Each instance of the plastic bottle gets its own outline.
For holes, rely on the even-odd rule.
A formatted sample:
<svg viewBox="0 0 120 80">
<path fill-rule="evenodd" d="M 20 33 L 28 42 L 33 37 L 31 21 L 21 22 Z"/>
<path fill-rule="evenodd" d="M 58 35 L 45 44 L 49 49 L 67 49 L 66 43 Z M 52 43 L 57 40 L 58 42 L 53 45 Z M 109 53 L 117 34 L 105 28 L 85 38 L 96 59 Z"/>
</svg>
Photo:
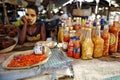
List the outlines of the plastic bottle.
<svg viewBox="0 0 120 80">
<path fill-rule="evenodd" d="M 80 41 L 79 37 L 76 37 L 75 44 L 74 45 L 74 49 L 73 58 L 77 58 L 76 59 L 80 58 Z"/>
<path fill-rule="evenodd" d="M 72 57 L 73 55 L 74 45 L 73 41 L 73 37 L 70 37 L 70 40 L 68 44 L 68 50 L 67 55 L 68 57 Z"/>
</svg>

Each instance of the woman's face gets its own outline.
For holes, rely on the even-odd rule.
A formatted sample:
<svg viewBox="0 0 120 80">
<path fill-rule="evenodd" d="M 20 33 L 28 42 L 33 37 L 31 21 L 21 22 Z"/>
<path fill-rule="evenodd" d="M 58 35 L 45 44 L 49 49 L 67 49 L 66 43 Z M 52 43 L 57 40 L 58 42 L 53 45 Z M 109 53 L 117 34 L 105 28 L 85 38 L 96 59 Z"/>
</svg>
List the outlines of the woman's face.
<svg viewBox="0 0 120 80">
<path fill-rule="evenodd" d="M 26 12 L 26 18 L 29 25 L 33 25 L 36 21 L 37 19 L 37 15 L 35 11 L 36 10 L 31 9 L 27 9 Z"/>
</svg>

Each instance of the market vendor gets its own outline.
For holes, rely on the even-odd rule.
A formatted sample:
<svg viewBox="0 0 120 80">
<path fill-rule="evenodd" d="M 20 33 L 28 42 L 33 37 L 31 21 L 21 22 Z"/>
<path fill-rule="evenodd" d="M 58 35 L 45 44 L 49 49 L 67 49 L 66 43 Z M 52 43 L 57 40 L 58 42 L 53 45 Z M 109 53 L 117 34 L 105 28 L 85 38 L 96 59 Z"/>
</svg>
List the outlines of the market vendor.
<svg viewBox="0 0 120 80">
<path fill-rule="evenodd" d="M 21 18 L 21 19 L 24 24 L 20 26 L 19 25 L 20 32 L 19 30 L 19 35 L 18 40 L 19 44 L 22 44 L 27 41 L 37 41 L 42 40 L 42 41 L 46 40 L 46 31 L 44 23 L 38 22 L 37 23 L 38 14 L 38 10 L 37 6 L 36 6 L 32 4 L 31 4 L 27 6 L 26 9 L 26 15 Z"/>
</svg>

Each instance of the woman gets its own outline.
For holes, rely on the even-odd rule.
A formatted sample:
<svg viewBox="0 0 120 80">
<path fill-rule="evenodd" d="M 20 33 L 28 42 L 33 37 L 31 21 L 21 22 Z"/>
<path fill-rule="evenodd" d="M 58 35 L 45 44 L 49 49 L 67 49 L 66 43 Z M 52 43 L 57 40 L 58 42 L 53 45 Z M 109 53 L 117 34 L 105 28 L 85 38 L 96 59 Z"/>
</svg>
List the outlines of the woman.
<svg viewBox="0 0 120 80">
<path fill-rule="evenodd" d="M 21 19 L 24 24 L 18 28 L 20 28 L 18 43 L 19 41 L 19 44 L 23 44 L 26 40 L 29 41 L 34 41 L 43 40 L 41 41 L 46 40 L 46 32 L 45 27 L 43 23 L 36 23 L 38 15 L 38 10 L 37 6 L 30 4 L 32 5 L 29 5 L 25 8 L 27 8 L 26 11 L 26 15 L 21 18 Z"/>
</svg>

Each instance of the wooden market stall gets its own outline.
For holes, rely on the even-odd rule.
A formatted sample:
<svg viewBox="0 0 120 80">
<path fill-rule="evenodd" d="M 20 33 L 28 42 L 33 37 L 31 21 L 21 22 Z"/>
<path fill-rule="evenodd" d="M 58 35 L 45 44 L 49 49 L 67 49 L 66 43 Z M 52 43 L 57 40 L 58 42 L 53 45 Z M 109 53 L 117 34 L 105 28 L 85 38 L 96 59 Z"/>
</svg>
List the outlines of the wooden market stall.
<svg viewBox="0 0 120 80">
<path fill-rule="evenodd" d="M 106 0 L 102 0 L 98 1 L 99 3 L 95 1 L 91 2 L 82 2 L 82 4 L 76 0 L 74 0 L 70 3 L 65 6 L 62 6 L 61 10 L 62 10 L 64 15 L 64 11 L 69 11 L 65 13 L 70 13 L 72 17 L 68 17 L 66 20 L 63 15 L 63 20 L 64 24 L 60 23 L 57 27 L 58 31 L 55 33 L 57 40 L 51 41 L 43 41 L 31 42 L 27 42 L 22 45 L 18 45 L 18 36 L 16 32 L 16 26 L 12 29 L 7 25 L 5 24 L 11 24 L 8 18 L 8 14 L 7 13 L 8 8 L 7 4 L 14 5 L 15 12 L 14 14 L 18 11 L 16 10 L 27 6 L 17 5 L 19 3 L 17 2 L 14 4 L 10 3 L 6 4 L 6 0 L 2 0 L 2 4 L 5 18 L 5 20 L 4 24 L 0 25 L 0 29 L 1 33 L 0 34 L 0 80 L 32 80 L 36 79 L 47 80 L 67 80 L 68 77 L 70 78 L 68 80 L 105 80 L 120 79 L 120 51 L 119 53 L 120 47 L 120 38 L 119 25 L 118 27 L 119 22 L 115 22 L 115 24 L 111 26 L 115 28 L 113 28 L 109 27 L 109 31 L 107 27 L 112 25 L 108 25 L 107 21 L 109 18 L 109 14 L 110 12 L 116 10 L 114 11 L 119 10 L 120 7 L 115 8 L 114 9 L 112 3 L 110 6 L 109 4 Z M 59 8 L 62 4 L 70 0 L 63 0 L 65 1 L 59 0 L 22 0 L 28 3 L 26 4 L 37 4 L 38 8 L 42 5 L 49 15 L 48 19 L 41 19 L 41 20 L 45 21 L 47 30 L 50 26 L 49 32 L 50 31 L 57 28 L 51 28 L 51 27 L 54 22 L 52 18 L 53 14 L 51 16 L 51 12 L 53 9 L 53 5 L 54 3 L 54 7 Z M 23 62 L 27 63 L 23 64 L 22 64 L 22 68 L 17 66 L 21 66 L 22 60 L 20 63 L 20 60 L 21 56 L 26 56 L 27 52 L 31 51 L 33 51 L 29 53 L 35 53 L 35 49 L 36 45 L 38 49 L 46 49 L 46 46 L 48 50 L 42 50 L 43 54 L 45 52 L 50 54 L 43 61 L 46 60 L 45 62 L 37 64 L 31 66 L 27 60 L 33 59 L 33 63 L 35 62 L 34 60 L 39 60 L 37 56 L 37 58 L 33 58 L 33 56 L 29 58 L 24 57 L 24 58 Z M 100 19 L 101 23 L 97 18 L 93 22 L 87 19 L 92 16 L 91 15 L 92 12 L 95 13 L 96 18 L 98 14 L 99 15 L 103 16 L 104 15 L 108 17 L 104 19 Z M 103 49 L 105 49 L 103 43 L 107 39 L 108 41 L 106 42 L 108 46 L 116 41 L 117 47 L 112 48 L 114 45 L 111 47 L 107 48 L 107 54 L 102 53 Z M 73 11 L 74 9 L 78 9 L 82 12 L 75 15 L 73 15 Z M 106 32 L 107 33 L 103 34 L 101 33 L 105 31 L 104 30 L 100 30 L 101 26 L 105 27 L 106 31 Z M 18 63 L 14 63 L 12 67 L 8 65 L 11 63 L 17 59 Z M 7 41 L 9 40 L 5 39 L 4 41 L 3 37 L 8 37 L 13 39 L 8 42 Z M 9 29 L 10 29 L 12 31 L 8 31 L 8 34 L 2 34 Z M 13 30 L 15 35 L 11 36 L 9 32 L 12 32 Z M 116 1 L 120 6 L 120 1 L 116 0 Z M 115 20 L 118 20 L 118 14 L 116 18 Z M 99 10 L 102 6 L 103 10 Z M 102 23 L 106 21 L 102 26 L 101 22 Z M 97 22 L 94 25 L 93 27 L 93 25 L 94 22 Z M 110 34 L 112 34 L 112 36 L 110 39 Z M 103 41 L 103 37 L 106 38 Z M 110 18 L 111 20 L 115 18 Z M 105 35 L 108 33 L 109 33 L 109 35 Z M 118 34 L 116 35 L 114 37 L 114 34 Z M 10 1 L 14 1 L 12 0 L 7 0 Z M 1 27 L 2 26 L 4 26 L 4 28 Z M 4 29 L 4 31 L 1 30 L 2 29 Z M 88 43 L 90 40 L 90 44 Z M 23 67 L 23 65 L 25 65 L 25 67 Z M 93 53 L 98 52 L 95 54 Z M 86 14 L 83 13 L 86 12 Z M 99 46 L 96 45 L 99 44 Z M 114 30 L 116 31 L 111 31 Z M 62 39 L 61 37 L 62 34 Z M 100 46 L 103 45 L 102 47 Z"/>
</svg>

